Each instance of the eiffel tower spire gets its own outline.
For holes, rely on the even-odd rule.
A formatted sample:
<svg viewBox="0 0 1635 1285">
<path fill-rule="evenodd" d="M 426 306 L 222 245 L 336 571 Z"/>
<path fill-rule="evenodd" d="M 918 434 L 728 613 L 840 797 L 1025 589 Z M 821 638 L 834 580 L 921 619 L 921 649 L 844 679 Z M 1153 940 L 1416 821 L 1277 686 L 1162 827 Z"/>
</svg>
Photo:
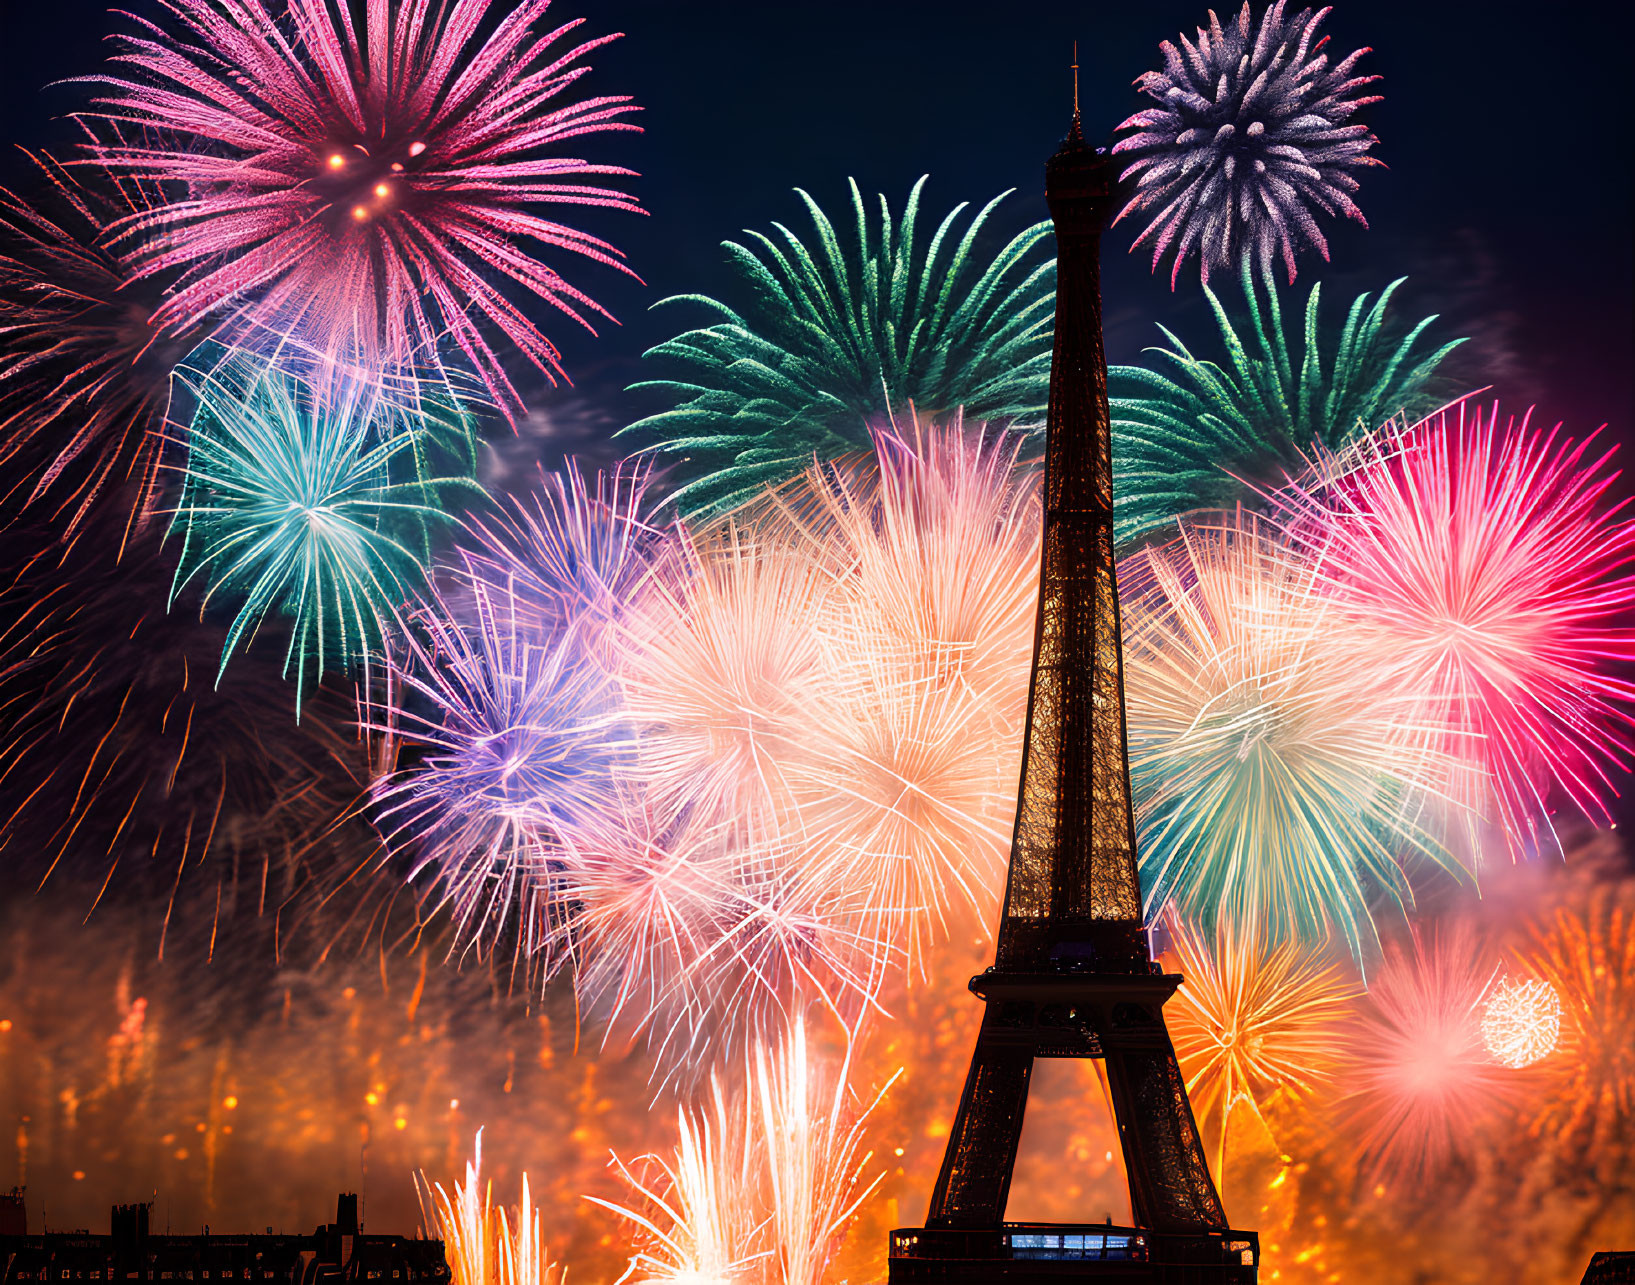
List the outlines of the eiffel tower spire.
<svg viewBox="0 0 1635 1285">
<path fill-rule="evenodd" d="M 1157 971 L 1145 938 L 1127 764 L 1119 610 L 1113 540 L 1113 478 L 1100 303 L 1099 240 L 1114 198 L 1113 163 L 1084 140 L 1076 102 L 1071 130 L 1046 167 L 1046 194 L 1058 240 L 1055 335 L 1047 426 L 1041 582 L 1016 824 L 994 965 L 969 983 L 985 1004 L 983 1022 L 924 1228 L 894 1232 L 889 1271 L 893 1285 L 924 1281 L 1040 1282 L 1113 1273 L 1121 1280 L 1244 1285 L 1257 1279 L 1258 1243 L 1253 1234 L 1230 1230 L 1209 1170 L 1161 1008 L 1183 979 Z M 1135 1226 L 1009 1224 L 1004 1216 L 1034 1061 L 1040 1057 L 1098 1057 L 1104 1064 L 1127 1176 Z"/>
</svg>

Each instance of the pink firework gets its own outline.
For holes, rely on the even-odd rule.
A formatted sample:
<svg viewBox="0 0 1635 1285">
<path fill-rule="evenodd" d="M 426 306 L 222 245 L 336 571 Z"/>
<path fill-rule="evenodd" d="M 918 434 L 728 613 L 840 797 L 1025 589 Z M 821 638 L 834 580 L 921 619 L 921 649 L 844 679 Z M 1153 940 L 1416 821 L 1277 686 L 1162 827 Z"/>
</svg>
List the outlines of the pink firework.
<svg viewBox="0 0 1635 1285">
<path fill-rule="evenodd" d="M 595 816 L 586 818 L 566 835 L 578 912 L 572 931 L 576 958 L 575 982 L 585 1009 L 606 1021 L 610 1033 L 647 1034 L 667 1074 L 680 1075 L 709 1063 L 713 1050 L 762 1037 L 813 1002 L 852 1018 L 872 1000 L 885 949 L 857 928 L 858 915 L 847 913 L 849 872 L 808 855 L 793 844 L 751 843 L 730 819 L 701 819 L 697 809 L 679 814 L 630 794 Z"/>
<path fill-rule="evenodd" d="M 1396 689 L 1417 694 L 1419 726 L 1455 759 L 1478 764 L 1443 783 L 1452 800 L 1501 822 L 1515 848 L 1534 842 L 1553 801 L 1567 800 L 1592 817 L 1605 817 L 1610 772 L 1627 762 L 1635 685 L 1618 671 L 1635 659 L 1635 633 L 1628 614 L 1635 601 L 1635 529 L 1608 494 L 1618 474 L 1608 466 L 1613 450 L 1592 454 L 1593 436 L 1578 442 L 1556 429 L 1544 431 L 1460 404 L 1403 431 L 1389 426 L 1352 456 L 1324 463 L 1331 481 L 1302 483 L 1275 497 L 1291 530 L 1317 561 L 1321 581 L 1345 618 L 1347 630 L 1374 657 Z"/>
<path fill-rule="evenodd" d="M 1514 1073 L 1493 1061 L 1484 1047 L 1481 1027 L 1483 1002 L 1498 972 L 1497 961 L 1488 958 L 1473 933 L 1463 926 L 1415 941 L 1410 949 L 1390 945 L 1343 1053 L 1343 1081 L 1351 1090 L 1339 1101 L 1339 1118 L 1358 1133 L 1359 1168 L 1368 1179 L 1421 1185 L 1470 1152 L 1476 1134 L 1520 1089 Z"/>
<path fill-rule="evenodd" d="M 123 39 L 122 75 L 99 78 L 111 91 L 95 101 L 101 116 L 141 132 L 137 140 L 97 149 L 112 170 L 174 182 L 185 194 L 158 211 L 123 219 L 118 239 L 135 243 L 138 275 L 182 271 L 157 320 L 177 328 L 222 315 L 240 340 L 274 341 L 314 355 L 323 366 L 377 371 L 432 361 L 445 335 L 465 355 L 502 406 L 518 400 L 483 329 L 487 322 L 548 375 L 561 371 L 557 349 L 502 289 L 508 279 L 590 328 L 589 314 L 609 314 L 530 250 L 572 253 L 625 271 L 612 245 L 542 213 L 559 204 L 637 211 L 633 196 L 578 180 L 632 171 L 562 155 L 561 146 L 582 135 L 638 128 L 620 118 L 634 109 L 626 96 L 553 104 L 588 69 L 581 57 L 616 37 L 600 37 L 559 52 L 558 42 L 579 23 L 536 32 L 550 0 L 522 0 L 483 36 L 490 0 L 378 0 L 360 28 L 342 0 L 171 0 L 172 26 Z"/>
</svg>

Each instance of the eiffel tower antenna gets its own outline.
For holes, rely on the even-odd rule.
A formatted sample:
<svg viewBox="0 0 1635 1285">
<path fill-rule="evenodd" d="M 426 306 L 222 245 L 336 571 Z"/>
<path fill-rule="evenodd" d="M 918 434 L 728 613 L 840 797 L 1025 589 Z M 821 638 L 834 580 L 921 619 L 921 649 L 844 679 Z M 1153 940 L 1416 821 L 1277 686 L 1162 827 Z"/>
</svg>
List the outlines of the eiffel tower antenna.
<svg viewBox="0 0 1635 1285">
<path fill-rule="evenodd" d="M 1073 60 L 1071 65 L 1073 88 L 1073 117 L 1076 122 L 1080 119 L 1079 87 L 1079 67 L 1077 41 L 1073 40 Z"/>
<path fill-rule="evenodd" d="M 968 983 L 984 1005 L 983 1020 L 924 1226 L 892 1232 L 889 1266 L 890 1285 L 971 1282 L 1036 1285 L 1096 1277 L 1152 1285 L 1252 1285 L 1258 1278 L 1258 1238 L 1227 1225 L 1161 1009 L 1183 980 L 1154 964 L 1146 938 L 1127 762 L 1119 607 L 1113 537 L 1113 477 L 1099 278 L 1099 237 L 1114 204 L 1115 164 L 1084 141 L 1078 113 L 1075 45 L 1075 111 L 1069 135 L 1045 167 L 1045 188 L 1058 242 L 1058 282 L 1046 435 L 1040 592 L 1014 835 L 994 965 Z M 1038 1058 L 1094 1058 L 1102 1062 L 1127 1176 L 1133 1225 L 1007 1223 L 1004 1219 L 1034 1064 Z"/>
</svg>

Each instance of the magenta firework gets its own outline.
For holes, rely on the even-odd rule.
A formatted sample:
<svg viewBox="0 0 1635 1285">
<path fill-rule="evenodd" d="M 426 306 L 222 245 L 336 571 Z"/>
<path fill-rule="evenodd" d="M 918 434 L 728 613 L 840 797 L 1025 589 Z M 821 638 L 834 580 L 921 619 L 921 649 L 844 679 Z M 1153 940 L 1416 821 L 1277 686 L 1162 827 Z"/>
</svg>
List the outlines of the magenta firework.
<svg viewBox="0 0 1635 1285">
<path fill-rule="evenodd" d="M 583 57 L 616 37 L 567 42 L 579 22 L 540 28 L 550 0 L 523 0 L 484 35 L 490 0 L 460 0 L 437 6 L 394 0 L 369 5 L 366 25 L 336 0 L 292 0 L 286 7 L 255 0 L 175 0 L 171 22 L 125 38 L 94 110 L 131 133 L 130 141 L 97 149 L 110 170 L 174 182 L 176 200 L 121 221 L 115 241 L 133 248 L 138 275 L 178 271 L 181 278 L 157 315 L 162 324 L 186 326 L 219 316 L 237 342 L 301 353 L 322 369 L 380 369 L 426 364 L 451 351 L 470 364 L 502 406 L 518 400 L 490 339 L 496 331 L 548 375 L 560 369 L 557 349 L 504 290 L 512 282 L 588 327 L 603 309 L 548 261 L 574 255 L 626 271 L 612 245 L 547 213 L 560 205 L 638 210 L 633 196 L 586 179 L 631 171 L 574 157 L 564 148 L 584 136 L 639 128 L 624 118 L 635 109 L 626 96 L 569 98 L 570 87 L 589 69 Z"/>
</svg>

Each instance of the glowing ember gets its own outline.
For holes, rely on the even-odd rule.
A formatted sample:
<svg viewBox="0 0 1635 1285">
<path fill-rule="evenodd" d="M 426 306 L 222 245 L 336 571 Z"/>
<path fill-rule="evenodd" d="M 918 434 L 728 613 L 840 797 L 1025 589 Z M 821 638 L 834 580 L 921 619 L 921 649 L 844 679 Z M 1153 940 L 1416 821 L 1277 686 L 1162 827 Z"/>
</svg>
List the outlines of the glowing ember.
<svg viewBox="0 0 1635 1285">
<path fill-rule="evenodd" d="M 1518 1069 L 1534 1064 L 1554 1051 L 1560 1033 L 1562 1009 L 1559 996 L 1547 982 L 1536 979 L 1507 978 L 1500 979 L 1485 1003 L 1481 1025 L 1483 1041 L 1489 1054 L 1502 1065 Z"/>
</svg>

